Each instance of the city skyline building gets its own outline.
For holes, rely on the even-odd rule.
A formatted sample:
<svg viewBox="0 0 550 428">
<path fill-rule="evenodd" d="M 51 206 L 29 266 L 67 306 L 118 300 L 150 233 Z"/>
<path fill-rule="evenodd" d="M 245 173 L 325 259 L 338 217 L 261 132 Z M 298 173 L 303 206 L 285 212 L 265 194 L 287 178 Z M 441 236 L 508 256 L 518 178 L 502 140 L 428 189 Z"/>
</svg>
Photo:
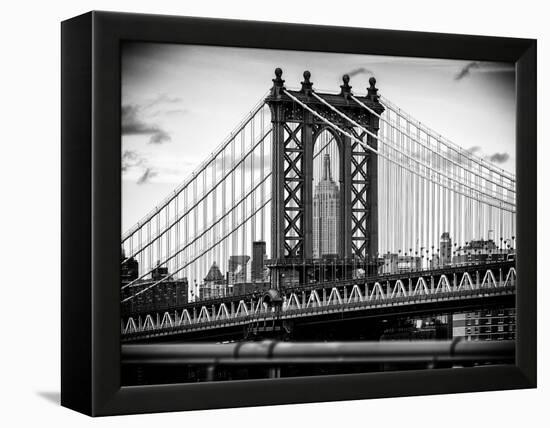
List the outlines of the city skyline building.
<svg viewBox="0 0 550 428">
<path fill-rule="evenodd" d="M 266 241 L 254 241 L 252 244 L 252 255 L 251 278 L 251 282 L 263 282 L 265 279 L 265 269 L 266 247 Z"/>
<path fill-rule="evenodd" d="M 248 265 L 250 260 L 250 256 L 246 255 L 231 255 L 228 260 L 227 283 L 231 285 L 247 282 L 248 278 Z"/>
<path fill-rule="evenodd" d="M 507 244 L 505 248 L 501 242 L 500 248 L 493 239 L 482 239 L 478 240 L 472 240 L 468 242 L 463 246 L 458 248 L 455 252 L 452 261 L 453 265 L 458 265 L 466 263 L 481 262 L 495 261 L 507 259 L 507 255 L 515 253 L 515 249 L 508 244 Z"/>
<path fill-rule="evenodd" d="M 209 270 L 208 273 L 204 279 L 203 283 L 199 285 L 199 299 L 206 299 L 219 297 L 223 297 L 228 295 L 228 289 L 226 281 L 218 266 L 216 262 L 214 261 Z"/>
<path fill-rule="evenodd" d="M 138 262 L 134 257 L 130 257 L 121 267 L 121 279 L 122 283 L 129 282 L 135 280 L 139 277 L 139 266 Z M 121 263 L 126 259 L 125 251 L 122 247 L 121 256 Z"/>
<path fill-rule="evenodd" d="M 443 232 L 440 237 L 439 246 L 438 250 L 432 254 L 431 260 L 429 260 L 429 264 L 430 268 L 434 269 L 443 267 L 451 265 L 453 260 L 453 244 L 452 239 L 449 232 Z"/>
<path fill-rule="evenodd" d="M 156 268 L 152 270 L 150 278 L 139 278 L 139 263 L 133 256 L 121 267 L 121 282 L 123 287 L 121 291 L 121 295 L 122 299 L 135 295 L 135 298 L 124 302 L 121 305 L 122 312 L 134 312 L 145 311 L 160 307 L 167 307 L 174 304 L 181 305 L 188 302 L 189 284 L 187 277 L 176 278 L 174 277 L 169 277 L 168 269 L 157 264 Z M 151 289 L 152 284 L 162 279 L 164 280 Z M 121 253 L 123 261 L 125 256 L 124 249 Z"/>
<path fill-rule="evenodd" d="M 440 265 L 445 266 L 450 265 L 452 260 L 452 239 L 449 232 L 443 232 L 440 238 L 440 246 L 439 251 Z"/>
<path fill-rule="evenodd" d="M 315 187 L 313 202 L 313 254 L 314 258 L 320 258 L 326 255 L 339 254 L 338 234 L 340 211 L 340 194 L 338 186 L 332 177 L 331 170 L 331 160 L 329 154 L 324 154 L 323 159 L 322 177 Z"/>
<path fill-rule="evenodd" d="M 395 253 L 388 253 L 383 255 L 381 259 L 381 264 L 379 268 L 380 273 L 385 274 L 389 274 L 402 273 L 422 269 L 422 261 L 421 257 L 417 256 L 407 255 L 402 255 Z"/>
<path fill-rule="evenodd" d="M 494 340 L 514 340 L 516 327 L 516 314 L 514 308 L 500 308 L 498 309 L 484 309 L 470 312 L 454 314 L 452 319 L 453 329 L 453 338 L 459 337 L 464 338 L 469 341 Z"/>
</svg>

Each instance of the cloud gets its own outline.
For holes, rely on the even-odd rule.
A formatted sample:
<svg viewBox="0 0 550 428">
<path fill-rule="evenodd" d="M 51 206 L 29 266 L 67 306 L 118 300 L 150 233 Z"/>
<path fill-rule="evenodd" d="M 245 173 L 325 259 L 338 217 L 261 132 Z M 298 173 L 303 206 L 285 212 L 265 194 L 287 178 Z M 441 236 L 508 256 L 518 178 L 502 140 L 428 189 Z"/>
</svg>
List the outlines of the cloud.
<svg viewBox="0 0 550 428">
<path fill-rule="evenodd" d="M 140 104 L 126 104 L 121 107 L 121 129 L 122 135 L 144 135 L 149 136 L 149 143 L 154 144 L 160 144 L 171 141 L 171 136 L 169 132 L 161 127 L 154 119 L 159 116 L 165 116 L 180 113 L 185 113 L 186 109 L 174 108 L 183 101 L 178 97 L 173 97 L 166 94 L 161 94 L 151 99 L 146 100 Z"/>
<path fill-rule="evenodd" d="M 145 103 L 143 107 L 144 109 L 148 109 L 164 104 L 177 104 L 182 102 L 182 99 L 179 97 L 172 97 L 164 93 L 163 93 L 154 98 L 149 100 Z"/>
<path fill-rule="evenodd" d="M 473 61 L 475 62 L 470 62 L 467 64 L 456 74 L 454 79 L 458 81 L 464 78 L 470 74 L 472 69 L 476 69 L 480 67 L 480 63 L 477 61 Z"/>
<path fill-rule="evenodd" d="M 363 74 L 368 74 L 373 75 L 374 73 L 370 70 L 364 67 L 360 67 L 352 70 L 345 74 L 348 74 L 350 78 L 356 75 Z"/>
<path fill-rule="evenodd" d="M 188 110 L 186 109 L 168 109 L 164 110 L 157 110 L 148 114 L 148 117 L 151 118 L 157 117 L 162 115 L 163 116 L 168 116 L 178 114 L 183 114 L 188 112 Z"/>
<path fill-rule="evenodd" d="M 154 144 L 158 144 L 170 141 L 172 136 L 165 130 L 160 128 L 160 126 L 154 123 L 150 123 L 145 119 L 143 117 L 143 107 L 138 105 L 132 104 L 134 105 L 123 105 L 121 108 L 121 131 L 122 135 L 146 135 L 150 136 L 149 143 Z"/>
<path fill-rule="evenodd" d="M 145 158 L 144 158 L 135 151 L 131 150 L 125 150 L 122 154 L 122 164 L 121 166 L 122 172 L 127 172 L 129 169 L 141 166 L 146 162 Z"/>
<path fill-rule="evenodd" d="M 154 144 L 162 144 L 162 143 L 171 141 L 171 137 L 170 134 L 163 130 L 159 129 L 159 130 L 151 135 L 149 143 Z"/>
<path fill-rule="evenodd" d="M 156 177 L 159 173 L 152 168 L 148 166 L 143 173 L 139 178 L 136 183 L 140 185 L 146 183 L 150 181 L 150 179 Z"/>
<path fill-rule="evenodd" d="M 140 185 L 148 182 L 153 178 L 158 176 L 159 172 L 157 169 L 150 166 L 147 158 L 138 152 L 133 150 L 125 150 L 122 154 L 122 162 L 121 169 L 123 174 L 127 174 L 133 178 L 137 177 L 136 183 Z"/>
<path fill-rule="evenodd" d="M 162 93 L 153 98 L 146 99 L 138 103 L 128 103 L 121 106 L 121 135 L 141 135 L 149 137 L 148 144 L 157 145 L 163 144 L 172 140 L 171 134 L 158 123 L 156 118 L 179 113 L 185 113 L 186 109 L 181 109 L 179 105 L 183 100 L 179 97 L 175 97 Z M 157 165 L 152 166 L 147 157 L 135 150 L 125 150 L 122 154 L 121 168 L 127 179 L 136 179 L 136 184 L 144 184 L 161 175 L 171 174 L 170 171 Z"/>
<path fill-rule="evenodd" d="M 471 154 L 473 154 L 481 150 L 481 147 L 479 146 L 473 146 L 465 150 Z"/>
<path fill-rule="evenodd" d="M 445 152 L 445 157 L 451 160 L 453 162 L 444 162 L 440 165 L 435 164 L 435 169 L 444 172 L 448 172 L 452 174 L 456 174 L 455 167 L 456 164 L 461 165 L 471 170 L 472 166 L 471 158 L 488 161 L 497 164 L 502 164 L 506 162 L 510 159 L 510 155 L 505 152 L 502 153 L 496 152 L 490 155 L 485 154 L 480 146 L 471 146 L 463 151 L 457 152 L 453 150 Z M 438 158 L 433 153 L 419 148 L 418 147 L 410 152 L 406 152 L 415 159 L 425 163 L 433 165 L 433 162 Z M 403 162 L 414 166 L 418 165 L 414 161 L 403 158 Z M 390 152 L 393 156 L 400 156 L 392 149 Z"/>
<path fill-rule="evenodd" d="M 505 152 L 501 153 L 497 152 L 487 157 L 488 160 L 494 163 L 501 164 L 506 162 L 510 158 L 509 154 Z"/>
<path fill-rule="evenodd" d="M 461 80 L 469 76 L 474 72 L 479 73 L 491 73 L 495 75 L 494 77 L 500 79 L 508 79 L 513 76 L 513 72 L 515 71 L 514 65 L 510 63 L 494 63 L 488 62 L 475 61 L 467 63 L 455 76 L 454 79 L 457 81 Z"/>
</svg>

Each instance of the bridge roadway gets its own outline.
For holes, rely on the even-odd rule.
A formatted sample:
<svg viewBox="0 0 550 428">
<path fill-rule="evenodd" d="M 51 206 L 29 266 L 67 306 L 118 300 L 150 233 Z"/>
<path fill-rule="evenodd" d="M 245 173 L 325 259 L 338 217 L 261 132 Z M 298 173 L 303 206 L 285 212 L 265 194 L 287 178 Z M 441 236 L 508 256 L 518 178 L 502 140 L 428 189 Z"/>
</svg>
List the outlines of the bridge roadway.
<svg viewBox="0 0 550 428">
<path fill-rule="evenodd" d="M 192 302 L 176 308 L 160 308 L 149 313 L 132 313 L 123 315 L 121 322 L 122 342 L 189 340 L 233 340 L 241 338 L 247 329 L 268 332 L 282 329 L 285 324 L 305 324 L 318 328 L 344 321 L 354 322 L 362 319 L 420 316 L 473 310 L 483 308 L 514 306 L 516 283 L 516 273 L 513 260 L 451 267 L 320 283 L 286 289 L 279 292 L 272 290 L 263 294 L 253 294 L 217 299 Z"/>
</svg>

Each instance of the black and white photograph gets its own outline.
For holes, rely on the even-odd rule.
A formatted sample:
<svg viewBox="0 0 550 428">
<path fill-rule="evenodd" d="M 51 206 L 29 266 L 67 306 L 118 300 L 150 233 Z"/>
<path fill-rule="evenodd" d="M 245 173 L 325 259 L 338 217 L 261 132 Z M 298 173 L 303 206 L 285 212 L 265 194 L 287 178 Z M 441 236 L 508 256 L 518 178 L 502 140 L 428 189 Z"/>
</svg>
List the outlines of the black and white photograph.
<svg viewBox="0 0 550 428">
<path fill-rule="evenodd" d="M 328 2 L 270 1 L 81 0 L 77 2 L 7 2 L 1 32 L 2 36 L 2 262 L 2 427 L 241 428 L 394 428 L 517 428 L 525 425 L 544 426 L 550 394 L 549 348 L 545 256 L 550 236 L 546 124 L 550 86 L 544 82 L 550 68 L 550 29 L 542 2 L 405 0 Z"/>
<path fill-rule="evenodd" d="M 128 41 L 121 44 L 120 120 L 121 180 L 120 316 L 122 386 L 287 378 L 411 370 L 439 370 L 515 363 L 516 320 L 516 71 L 514 63 Z"/>
</svg>

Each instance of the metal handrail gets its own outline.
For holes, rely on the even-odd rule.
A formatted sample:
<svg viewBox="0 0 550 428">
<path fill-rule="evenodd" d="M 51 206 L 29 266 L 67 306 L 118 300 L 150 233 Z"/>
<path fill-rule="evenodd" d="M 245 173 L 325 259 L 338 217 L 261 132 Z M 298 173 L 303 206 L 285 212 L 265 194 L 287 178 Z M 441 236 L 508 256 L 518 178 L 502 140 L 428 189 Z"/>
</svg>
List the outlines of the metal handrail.
<svg viewBox="0 0 550 428">
<path fill-rule="evenodd" d="M 428 340 L 424 341 L 338 342 L 282 342 L 278 341 L 240 342 L 224 344 L 214 343 L 162 344 L 123 344 L 121 350 L 122 364 L 182 365 L 187 364 L 244 365 L 323 364 L 411 362 L 417 363 L 424 362 L 512 362 L 515 354 L 515 341 L 511 340 L 475 342 L 458 338 L 453 340 L 442 341 Z"/>
</svg>

